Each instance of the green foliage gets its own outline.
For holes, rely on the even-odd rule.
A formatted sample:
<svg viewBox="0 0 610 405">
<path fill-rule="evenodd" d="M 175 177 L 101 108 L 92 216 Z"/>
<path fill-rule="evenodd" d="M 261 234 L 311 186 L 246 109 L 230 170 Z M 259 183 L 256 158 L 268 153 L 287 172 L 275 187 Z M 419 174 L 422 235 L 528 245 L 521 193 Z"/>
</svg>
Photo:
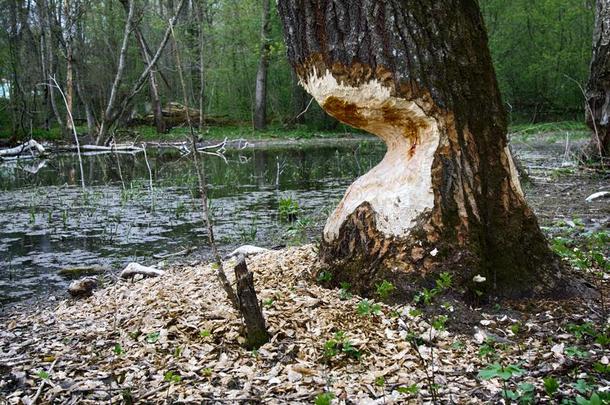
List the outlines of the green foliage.
<svg viewBox="0 0 610 405">
<path fill-rule="evenodd" d="M 316 405 L 330 405 L 335 397 L 334 393 L 330 392 L 326 392 L 318 394 L 315 398 L 314 403 Z"/>
<path fill-rule="evenodd" d="M 552 398 L 558 390 L 559 388 L 559 384 L 557 380 L 552 377 L 548 377 L 543 379 L 543 383 L 545 391 L 548 396 Z"/>
<path fill-rule="evenodd" d="M 351 284 L 347 282 L 341 282 L 340 285 L 340 299 L 343 300 L 347 300 L 351 298 L 352 298 L 352 293 L 350 292 L 351 286 Z"/>
<path fill-rule="evenodd" d="M 124 352 L 122 346 L 118 343 L 114 346 L 113 350 L 114 354 L 118 356 L 122 355 Z"/>
<path fill-rule="evenodd" d="M 350 340 L 346 337 L 344 332 L 340 331 L 334 334 L 332 338 L 325 342 L 324 347 L 324 355 L 327 360 L 333 359 L 341 354 L 345 354 L 348 357 L 357 360 L 359 360 L 361 356 L 361 352 L 354 347 Z"/>
<path fill-rule="evenodd" d="M 452 275 L 444 271 L 435 282 L 435 288 L 429 289 L 425 288 L 415 296 L 414 301 L 416 303 L 421 303 L 425 305 L 430 305 L 435 297 L 436 297 L 451 287 L 453 281 L 452 279 Z"/>
<path fill-rule="evenodd" d="M 519 376 L 523 374 L 523 370 L 516 365 L 510 365 L 504 366 L 499 363 L 494 363 L 479 371 L 478 377 L 484 380 L 499 378 L 506 381 L 510 379 L 515 376 Z"/>
<path fill-rule="evenodd" d="M 392 292 L 394 292 L 396 288 L 392 283 L 387 281 L 388 280 L 383 280 L 382 283 L 376 285 L 376 292 L 379 297 L 384 300 L 388 298 Z"/>
<path fill-rule="evenodd" d="M 172 372 L 174 371 L 169 371 L 164 374 L 164 380 L 165 382 L 174 383 L 179 383 L 182 379 L 182 377 L 177 373 Z"/>
<path fill-rule="evenodd" d="M 50 379 L 49 378 L 50 376 L 48 372 L 44 370 L 41 370 L 36 373 L 36 374 L 38 377 L 44 380 Z"/>
<path fill-rule="evenodd" d="M 330 282 L 332 279 L 332 273 L 331 273 L 328 271 L 321 271 L 319 274 L 318 272 L 317 281 L 321 283 L 326 282 Z"/>
<path fill-rule="evenodd" d="M 286 197 L 279 200 L 279 205 L 278 209 L 279 217 L 281 221 L 290 222 L 295 221 L 299 212 L 299 207 L 298 202 L 294 201 L 291 197 Z"/>
<path fill-rule="evenodd" d="M 357 307 L 357 313 L 362 316 L 379 315 L 382 313 L 381 309 L 381 305 L 372 302 L 367 299 L 362 299 L 359 303 Z"/>
<path fill-rule="evenodd" d="M 155 343 L 158 341 L 160 334 L 159 332 L 150 332 L 146 337 L 146 342 L 149 343 Z"/>
<path fill-rule="evenodd" d="M 526 0 L 482 0 L 480 3 L 489 35 L 489 43 L 501 91 L 509 109 L 513 111 L 516 119 L 525 118 L 529 121 L 542 118 L 551 119 L 564 116 L 569 112 L 574 118 L 576 109 L 579 120 L 582 113 L 581 105 L 583 101 L 580 89 L 570 78 L 584 84 L 587 80 L 589 63 L 591 56 L 591 44 L 594 8 L 594 2 L 575 2 L 571 0 L 542 0 L 533 2 Z"/>
<path fill-rule="evenodd" d="M 403 394 L 416 394 L 419 392 L 419 388 L 417 384 L 413 384 L 409 386 L 401 386 L 396 388 L 397 391 Z"/>
</svg>

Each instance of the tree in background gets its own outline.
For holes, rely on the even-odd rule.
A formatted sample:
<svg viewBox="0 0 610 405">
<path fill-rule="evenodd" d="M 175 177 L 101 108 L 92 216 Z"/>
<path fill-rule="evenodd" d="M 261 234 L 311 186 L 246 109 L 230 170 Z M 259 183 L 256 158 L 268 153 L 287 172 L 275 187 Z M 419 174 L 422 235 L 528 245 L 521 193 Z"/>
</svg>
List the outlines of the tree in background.
<svg viewBox="0 0 610 405">
<path fill-rule="evenodd" d="M 267 122 L 267 85 L 270 45 L 270 0 L 262 0 L 263 8 L 261 23 L 261 35 L 260 58 L 258 69 L 256 77 L 255 97 L 254 127 L 258 130 L 265 130 Z"/>
<path fill-rule="evenodd" d="M 367 292 L 380 280 L 390 280 L 405 293 L 414 293 L 418 280 L 437 277 L 441 271 L 452 271 L 458 284 L 474 295 L 473 278 L 478 275 L 487 280 L 475 287 L 495 296 L 518 297 L 550 292 L 557 284 L 560 267 L 524 198 L 508 146 L 506 114 L 500 95 L 487 43 L 487 37 L 477 0 L 440 1 L 436 0 L 279 0 L 278 7 L 283 22 L 289 60 L 306 88 L 326 112 L 345 123 L 375 134 L 386 143 L 388 150 L 381 163 L 352 184 L 326 224 L 320 251 L 322 261 L 333 274 L 333 282 L 347 281 L 360 291 Z"/>
<path fill-rule="evenodd" d="M 593 132 L 588 154 L 589 158 L 598 159 L 610 157 L 610 2 L 606 0 L 598 0 L 596 9 L 595 28 L 593 36 L 593 53 L 590 66 L 590 74 L 586 89 L 586 122 Z"/>
<path fill-rule="evenodd" d="M 490 47 L 502 94 L 513 121 L 522 122 L 534 122 L 554 120 L 582 120 L 583 115 L 582 100 L 582 92 L 574 82 L 585 83 L 587 76 L 591 51 L 590 40 L 593 27 L 594 13 L 594 0 L 575 1 L 571 0 L 481 0 L 480 2 L 489 36 Z"/>
</svg>

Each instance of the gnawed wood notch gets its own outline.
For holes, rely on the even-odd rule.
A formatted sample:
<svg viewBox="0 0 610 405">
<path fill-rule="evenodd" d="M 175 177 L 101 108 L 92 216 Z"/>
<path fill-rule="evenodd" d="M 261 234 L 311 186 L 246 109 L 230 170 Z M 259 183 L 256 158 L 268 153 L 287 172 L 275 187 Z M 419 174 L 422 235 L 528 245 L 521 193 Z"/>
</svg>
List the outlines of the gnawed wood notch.
<svg viewBox="0 0 610 405">
<path fill-rule="evenodd" d="M 488 281 L 475 287 L 493 295 L 513 297 L 551 292 L 558 284 L 560 267 L 558 259 L 550 250 L 533 213 L 526 204 L 508 147 L 506 117 L 488 50 L 485 30 L 477 2 L 469 0 L 453 2 L 433 0 L 278 0 L 278 8 L 283 23 L 289 58 L 303 86 L 329 114 L 343 122 L 378 136 L 387 144 L 387 153 L 379 164 L 352 184 L 326 224 L 320 251 L 320 259 L 333 274 L 333 284 L 348 280 L 358 292 L 367 294 L 381 278 L 390 280 L 409 298 L 423 281 L 430 283 L 441 271 L 452 271 L 457 287 L 467 295 L 472 292 L 471 279 L 479 273 Z"/>
<path fill-rule="evenodd" d="M 235 274 L 237 285 L 237 293 L 239 306 L 239 310 L 244 320 L 246 331 L 246 347 L 250 349 L 256 349 L 269 341 L 270 337 L 267 331 L 265 320 L 256 293 L 254 286 L 253 274 L 248 271 L 245 256 L 239 256 L 235 269 Z"/>
</svg>

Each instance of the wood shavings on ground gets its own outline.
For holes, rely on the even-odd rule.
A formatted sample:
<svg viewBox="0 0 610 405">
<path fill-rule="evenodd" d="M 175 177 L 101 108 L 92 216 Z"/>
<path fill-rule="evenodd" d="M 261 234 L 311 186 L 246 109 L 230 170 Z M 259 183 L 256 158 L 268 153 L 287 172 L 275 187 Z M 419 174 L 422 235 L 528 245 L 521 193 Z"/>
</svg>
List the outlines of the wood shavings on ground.
<svg viewBox="0 0 610 405">
<path fill-rule="evenodd" d="M 556 303 L 541 304 L 535 312 L 521 313 L 515 310 L 482 313 L 478 327 L 468 335 L 444 331 L 433 336 L 431 344 L 420 338 L 419 351 L 410 343 L 408 336 L 427 336 L 431 327 L 406 306 L 382 306 L 380 315 L 361 316 L 356 309 L 361 298 L 343 296 L 339 290 L 324 289 L 312 281 L 316 268 L 316 251 L 312 245 L 265 252 L 248 259 L 272 339 L 255 352 L 243 349 L 242 322 L 228 302 L 211 266 L 175 267 L 160 277 L 133 281 L 121 280 L 83 300 L 63 300 L 54 307 L 8 313 L 0 319 L 0 398 L 11 404 L 44 403 L 211 403 L 311 404 L 322 393 L 332 393 L 333 403 L 379 404 L 431 402 L 428 383 L 432 374 L 442 402 L 467 403 L 500 402 L 503 386 L 497 379 L 483 380 L 477 374 L 491 362 L 480 353 L 493 335 L 499 338 L 496 361 L 505 364 L 518 364 L 525 374 L 508 382 L 511 387 L 528 382 L 533 385 L 536 402 L 554 401 L 545 395 L 542 377 L 553 376 L 563 384 L 554 399 L 576 393 L 566 378 L 576 369 L 581 374 L 592 375 L 594 364 L 608 364 L 608 346 L 588 341 L 588 336 L 577 337 L 567 326 L 591 322 L 596 309 L 588 311 L 573 300 L 569 311 Z M 587 355 L 574 355 L 576 348 Z"/>
</svg>

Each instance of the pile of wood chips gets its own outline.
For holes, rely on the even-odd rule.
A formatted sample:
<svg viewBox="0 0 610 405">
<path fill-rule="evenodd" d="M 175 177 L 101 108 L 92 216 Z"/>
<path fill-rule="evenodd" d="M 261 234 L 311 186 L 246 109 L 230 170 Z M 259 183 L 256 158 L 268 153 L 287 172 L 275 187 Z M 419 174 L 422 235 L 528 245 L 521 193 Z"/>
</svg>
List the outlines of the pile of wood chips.
<svg viewBox="0 0 610 405">
<path fill-rule="evenodd" d="M 88 299 L 60 301 L 56 307 L 9 313 L 0 320 L 0 398 L 11 404 L 30 403 L 259 403 L 282 404 L 313 403 L 320 393 L 332 393 L 334 403 L 420 403 L 431 400 L 427 385 L 433 364 L 442 402 L 469 403 L 500 402 L 501 381 L 481 381 L 476 373 L 488 364 L 479 354 L 483 331 L 490 331 L 511 341 L 520 341 L 504 353 L 507 362 L 519 364 L 527 372 L 519 381 L 535 384 L 539 401 L 545 402 L 541 376 L 562 372 L 573 361 L 557 349 L 559 343 L 568 346 L 572 335 L 560 336 L 560 323 L 567 320 L 549 310 L 530 317 L 522 326 L 522 337 L 511 336 L 516 319 L 500 314 L 482 314 L 480 329 L 466 336 L 445 332 L 436 334 L 433 353 L 425 343 L 416 351 L 406 339 L 409 332 L 429 337 L 430 326 L 419 317 L 409 315 L 410 306 L 382 306 L 382 315 L 361 316 L 356 309 L 361 298 L 340 296 L 339 290 L 324 289 L 311 280 L 317 258 L 311 245 L 260 254 L 248 259 L 272 339 L 257 351 L 247 351 L 242 346 L 242 322 L 228 302 L 211 266 L 205 265 L 171 269 L 163 277 L 119 282 L 97 292 Z M 361 354 L 360 360 L 341 353 L 325 357 L 325 343 L 340 331 Z M 590 362 L 604 360 L 604 349 L 590 347 Z"/>
</svg>

